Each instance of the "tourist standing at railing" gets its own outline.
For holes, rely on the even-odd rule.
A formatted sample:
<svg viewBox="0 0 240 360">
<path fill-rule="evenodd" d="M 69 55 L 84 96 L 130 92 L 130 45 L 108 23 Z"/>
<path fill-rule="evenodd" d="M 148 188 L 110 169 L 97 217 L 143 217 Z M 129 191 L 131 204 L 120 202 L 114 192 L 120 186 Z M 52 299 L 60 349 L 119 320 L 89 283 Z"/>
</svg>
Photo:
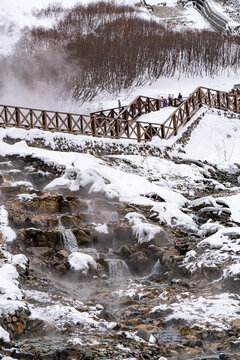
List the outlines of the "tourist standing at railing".
<svg viewBox="0 0 240 360">
<path fill-rule="evenodd" d="M 168 96 L 168 106 L 172 106 L 173 104 L 173 98 L 170 93 Z"/>
<path fill-rule="evenodd" d="M 164 100 L 162 95 L 160 98 L 160 107 L 163 108 L 164 104 Z"/>
<path fill-rule="evenodd" d="M 183 97 L 181 93 L 179 93 L 178 97 L 178 101 L 181 103 L 183 101 Z"/>
</svg>

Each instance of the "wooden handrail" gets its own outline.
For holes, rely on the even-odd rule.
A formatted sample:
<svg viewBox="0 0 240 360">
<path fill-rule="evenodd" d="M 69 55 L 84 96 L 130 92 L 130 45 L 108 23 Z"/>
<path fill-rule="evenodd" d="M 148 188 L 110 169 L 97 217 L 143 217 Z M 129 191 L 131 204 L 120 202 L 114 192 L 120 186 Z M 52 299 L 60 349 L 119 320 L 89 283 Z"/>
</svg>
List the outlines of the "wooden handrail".
<svg viewBox="0 0 240 360">
<path fill-rule="evenodd" d="M 162 139 L 168 139 L 178 133 L 179 128 L 185 125 L 193 116 L 198 111 L 201 106 L 205 105 L 219 109 L 230 110 L 240 114 L 240 95 L 225 92 L 204 87 L 198 87 L 181 103 L 165 121 L 161 123 L 151 123 L 144 121 L 136 121 L 140 115 L 159 110 L 161 106 L 161 99 L 152 98 L 144 96 L 138 96 L 129 104 L 125 106 L 111 109 L 103 110 L 87 115 L 83 115 L 58 111 L 46 110 L 12 106 L 0 105 L 0 127 L 15 127 L 27 129 L 31 129 L 35 128 L 50 131 L 57 131 L 75 134 L 79 134 L 117 139 L 131 139 L 139 141 L 146 141 L 151 140 L 154 135 Z"/>
</svg>

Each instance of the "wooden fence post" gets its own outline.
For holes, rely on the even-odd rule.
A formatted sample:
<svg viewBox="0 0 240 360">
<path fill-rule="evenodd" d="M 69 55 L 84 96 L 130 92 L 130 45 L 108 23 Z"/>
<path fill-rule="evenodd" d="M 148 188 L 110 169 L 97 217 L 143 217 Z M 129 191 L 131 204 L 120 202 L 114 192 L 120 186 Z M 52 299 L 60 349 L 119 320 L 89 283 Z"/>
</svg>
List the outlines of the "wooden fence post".
<svg viewBox="0 0 240 360">
<path fill-rule="evenodd" d="M 119 124 L 120 126 L 119 121 L 119 119 L 116 119 L 115 122 L 115 128 L 116 138 L 119 139 L 120 137 L 120 131 Z"/>
<path fill-rule="evenodd" d="M 227 109 L 229 109 L 229 96 L 230 95 L 226 94 L 226 101 Z"/>
<path fill-rule="evenodd" d="M 30 122 L 30 127 L 33 128 L 33 113 L 32 109 L 29 110 Z"/>
<path fill-rule="evenodd" d="M 190 120 L 190 116 L 189 105 L 189 100 L 187 100 L 185 104 L 185 108 L 187 117 L 186 122 Z"/>
<path fill-rule="evenodd" d="M 15 118 L 17 127 L 21 126 L 20 125 L 20 112 L 18 107 L 16 107 L 15 110 Z"/>
<path fill-rule="evenodd" d="M 199 105 L 200 103 L 202 107 L 202 97 L 201 88 L 199 88 L 198 93 L 198 99 Z"/>
<path fill-rule="evenodd" d="M 7 108 L 8 107 L 4 106 L 4 113 L 5 117 L 4 115 L 5 119 L 5 123 L 7 126 L 8 119 L 7 112 Z"/>
<path fill-rule="evenodd" d="M 238 99 L 238 95 L 235 95 L 235 107 L 237 114 L 239 111 Z"/>
<path fill-rule="evenodd" d="M 42 111 L 42 125 L 44 130 L 47 130 L 46 113 L 46 111 Z"/>
<path fill-rule="evenodd" d="M 178 135 L 177 134 L 177 127 L 176 116 L 174 113 L 172 117 L 173 121 L 173 124 L 174 136 Z"/>
<path fill-rule="evenodd" d="M 72 132 L 72 122 L 71 115 L 69 114 L 67 114 L 68 129 L 68 131 Z"/>
<path fill-rule="evenodd" d="M 208 92 L 208 99 L 209 105 L 211 108 L 211 93 L 209 89 L 208 88 L 207 94 Z"/>
<path fill-rule="evenodd" d="M 125 112 L 123 114 L 122 120 L 121 120 L 124 125 L 124 130 L 126 131 L 127 137 L 128 139 L 129 137 L 129 126 L 127 118 L 128 118 L 127 114 L 127 110 L 125 110 Z"/>
<path fill-rule="evenodd" d="M 122 114 L 122 118 L 123 120 L 127 120 L 128 119 L 127 108 Z"/>
<path fill-rule="evenodd" d="M 164 139 L 165 139 L 165 126 L 163 125 L 161 125 L 161 138 Z"/>
<path fill-rule="evenodd" d="M 109 114 L 110 116 L 110 118 L 114 119 L 114 111 L 115 110 L 111 109 Z M 114 136 L 114 131 L 111 129 L 110 133 L 113 138 Z M 115 135 L 116 133 L 116 125 L 115 122 L 113 127 L 115 128 Z"/>
<path fill-rule="evenodd" d="M 220 91 L 217 91 L 217 105 L 219 108 L 220 110 L 221 108 L 221 100 Z"/>
<path fill-rule="evenodd" d="M 80 129 L 81 133 L 84 133 L 83 128 L 83 117 L 81 114 L 78 120 L 80 120 Z"/>
<path fill-rule="evenodd" d="M 140 96 L 137 100 L 137 105 L 138 111 L 141 116 L 142 113 L 142 101 Z"/>
<path fill-rule="evenodd" d="M 132 119 L 134 119 L 136 112 L 136 107 L 137 105 L 135 101 L 131 106 L 131 111 Z"/>
<path fill-rule="evenodd" d="M 147 98 L 147 113 L 150 113 L 151 111 L 150 100 L 151 99 Z"/>
<path fill-rule="evenodd" d="M 92 135 L 95 136 L 96 136 L 96 117 L 91 116 L 91 121 Z"/>
<path fill-rule="evenodd" d="M 141 142 L 141 126 L 140 122 L 136 122 L 137 130 L 137 141 L 140 142 Z"/>
<path fill-rule="evenodd" d="M 55 113 L 56 123 L 56 130 L 59 130 L 59 116 L 57 112 Z"/>
</svg>

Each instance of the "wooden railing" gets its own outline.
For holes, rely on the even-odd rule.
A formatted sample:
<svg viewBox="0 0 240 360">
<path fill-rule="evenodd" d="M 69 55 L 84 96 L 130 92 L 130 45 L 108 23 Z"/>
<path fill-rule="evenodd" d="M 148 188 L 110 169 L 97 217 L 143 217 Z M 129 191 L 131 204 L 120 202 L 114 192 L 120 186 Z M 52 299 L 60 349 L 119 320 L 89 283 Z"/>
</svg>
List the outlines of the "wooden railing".
<svg viewBox="0 0 240 360">
<path fill-rule="evenodd" d="M 117 108 L 104 110 L 86 115 L 82 115 L 71 113 L 58 112 L 20 107 L 0 105 L 0 127 L 15 127 L 27 129 L 32 129 L 34 128 L 43 130 L 65 132 L 75 134 L 79 134 L 116 139 L 128 139 L 140 141 L 146 141 L 150 140 L 155 136 L 161 139 L 168 139 L 173 136 L 177 135 L 178 130 L 188 122 L 201 106 L 205 105 L 219 109 L 230 110 L 240 114 L 240 96 L 233 94 L 203 87 L 199 87 L 185 100 L 183 101 L 163 123 L 152 123 L 139 121 L 139 117 L 144 114 L 161 109 L 162 105 L 161 100 L 142 96 L 137 97 L 129 105 Z"/>
<path fill-rule="evenodd" d="M 163 107 L 163 101 L 160 99 L 153 98 L 142 96 L 138 96 L 138 97 L 134 99 L 131 103 L 125 106 L 105 110 L 101 110 L 96 112 L 91 113 L 91 116 L 115 118 L 125 120 L 135 120 L 139 117 L 144 114 L 151 113 L 149 112 L 160 110 L 161 107 Z"/>
</svg>

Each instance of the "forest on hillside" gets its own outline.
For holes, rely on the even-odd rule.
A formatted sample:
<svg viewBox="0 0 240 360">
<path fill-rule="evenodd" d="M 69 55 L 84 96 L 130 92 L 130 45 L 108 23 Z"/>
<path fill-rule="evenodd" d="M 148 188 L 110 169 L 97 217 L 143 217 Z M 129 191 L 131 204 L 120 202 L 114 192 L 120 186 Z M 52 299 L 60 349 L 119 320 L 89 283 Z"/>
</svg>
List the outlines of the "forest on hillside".
<svg viewBox="0 0 240 360">
<path fill-rule="evenodd" d="M 10 73 L 17 77 L 19 81 L 30 87 L 35 81 L 40 81 L 55 87 L 61 96 L 68 94 L 73 99 L 78 101 L 91 100 L 100 92 L 105 91 L 111 93 L 118 94 L 121 90 L 151 82 L 161 77 L 184 76 L 192 77 L 199 76 L 212 76 L 230 71 L 239 72 L 240 37 L 232 36 L 222 33 L 209 30 L 197 30 L 185 29 L 177 31 L 170 27 L 153 20 L 148 20 L 141 12 L 140 4 L 135 6 L 117 5 L 117 2 L 100 2 L 84 5 L 78 5 L 70 9 L 65 9 L 58 4 L 49 6 L 39 11 L 35 10 L 33 15 L 37 18 L 43 18 L 56 19 L 50 27 L 41 27 L 25 28 L 17 45 L 12 55 L 1 59 L 1 70 L 2 74 Z"/>
</svg>

